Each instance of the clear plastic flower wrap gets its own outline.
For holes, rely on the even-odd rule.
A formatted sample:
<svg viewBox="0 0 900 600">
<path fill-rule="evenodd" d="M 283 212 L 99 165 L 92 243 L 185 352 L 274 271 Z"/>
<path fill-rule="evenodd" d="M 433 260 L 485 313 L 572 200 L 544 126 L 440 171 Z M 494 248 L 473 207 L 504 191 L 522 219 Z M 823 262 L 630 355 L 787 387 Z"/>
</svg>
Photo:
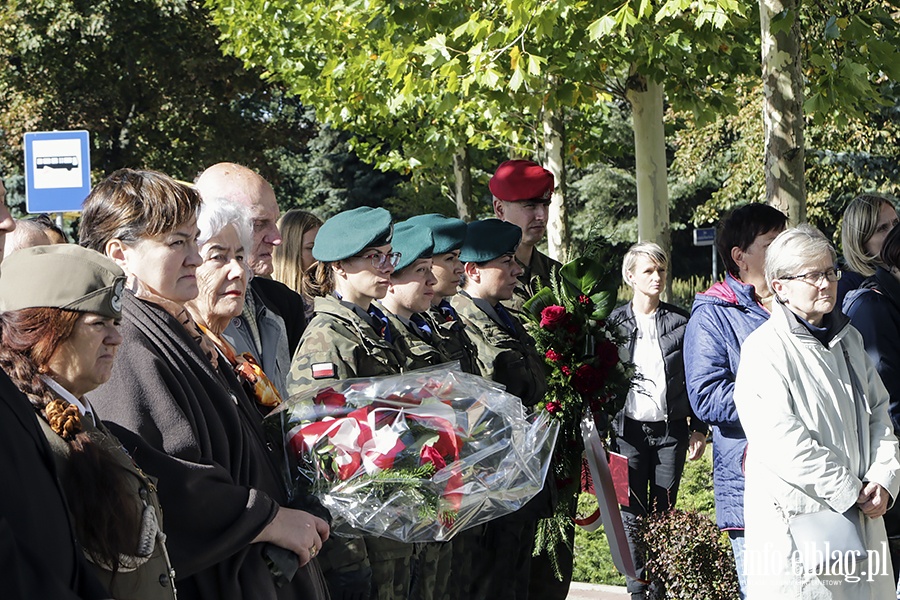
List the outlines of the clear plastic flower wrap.
<svg viewBox="0 0 900 600">
<path fill-rule="evenodd" d="M 449 540 L 458 532 L 518 510 L 542 490 L 559 427 L 545 412 L 527 417 L 520 400 L 493 382 L 460 371 L 456 362 L 444 366 L 392 376 L 331 382 L 316 392 L 294 396 L 266 418 L 268 428 L 275 428 L 283 437 L 293 486 L 316 495 L 333 516 L 332 533 L 343 536 L 375 535 L 410 543 Z"/>
</svg>

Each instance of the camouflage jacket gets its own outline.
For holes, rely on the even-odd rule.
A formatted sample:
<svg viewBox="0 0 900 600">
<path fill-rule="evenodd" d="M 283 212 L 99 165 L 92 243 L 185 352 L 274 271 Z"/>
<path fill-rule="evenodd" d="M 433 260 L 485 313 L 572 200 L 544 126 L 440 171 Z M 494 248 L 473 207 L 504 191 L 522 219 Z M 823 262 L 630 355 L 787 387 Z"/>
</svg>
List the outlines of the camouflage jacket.
<svg viewBox="0 0 900 600">
<path fill-rule="evenodd" d="M 513 298 L 504 302 L 505 306 L 516 313 L 520 313 L 525 302 L 542 288 L 550 285 L 550 277 L 551 273 L 559 270 L 562 264 L 534 248 L 529 266 L 518 262 L 524 270 L 523 274 L 518 278 L 519 282 L 515 288 Z"/>
<path fill-rule="evenodd" d="M 451 361 L 459 361 L 462 371 L 471 374 L 480 374 L 476 359 L 476 350 L 472 341 L 466 333 L 466 328 L 462 320 L 446 311 L 442 311 L 440 307 L 433 307 L 427 312 L 422 314 L 432 329 L 435 343 L 443 353 L 447 355 Z"/>
<path fill-rule="evenodd" d="M 429 341 L 425 340 L 415 330 L 412 324 L 400 317 L 384 309 L 385 314 L 393 328 L 398 332 L 398 336 L 394 339 L 394 345 L 404 358 L 404 370 L 414 370 L 438 365 L 448 362 L 452 359 L 443 352 L 433 340 Z"/>
<path fill-rule="evenodd" d="M 320 388 L 330 381 L 359 377 L 369 377 L 396 374 L 404 370 L 404 358 L 394 345 L 378 334 L 371 321 L 334 297 L 328 296 L 315 299 L 315 315 L 305 330 L 293 359 L 287 382 L 287 391 L 291 396 Z M 388 325 L 393 340 L 399 338 L 399 332 Z"/>
<path fill-rule="evenodd" d="M 473 299 L 464 292 L 460 292 L 452 299 L 451 304 L 466 326 L 466 332 L 476 348 L 476 362 L 482 376 L 505 385 L 508 392 L 519 397 L 525 406 L 532 406 L 543 399 L 547 389 L 544 362 L 537 350 L 533 340 L 515 316 L 511 314 L 514 330 L 504 325 L 494 309 L 485 301 Z"/>
</svg>

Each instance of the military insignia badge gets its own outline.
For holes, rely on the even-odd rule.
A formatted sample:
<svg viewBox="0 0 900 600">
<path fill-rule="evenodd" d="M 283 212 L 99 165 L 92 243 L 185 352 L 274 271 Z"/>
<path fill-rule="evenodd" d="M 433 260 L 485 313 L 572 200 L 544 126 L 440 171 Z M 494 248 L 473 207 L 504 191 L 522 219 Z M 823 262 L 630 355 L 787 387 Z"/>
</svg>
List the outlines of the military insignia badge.
<svg viewBox="0 0 900 600">
<path fill-rule="evenodd" d="M 122 310 L 122 296 L 124 289 L 124 279 L 119 279 L 115 284 L 114 290 L 110 298 L 110 304 L 113 310 L 119 314 Z"/>
<path fill-rule="evenodd" d="M 336 374 L 336 368 L 334 363 L 314 363 L 311 367 L 313 379 L 317 379 L 333 378 Z"/>
</svg>

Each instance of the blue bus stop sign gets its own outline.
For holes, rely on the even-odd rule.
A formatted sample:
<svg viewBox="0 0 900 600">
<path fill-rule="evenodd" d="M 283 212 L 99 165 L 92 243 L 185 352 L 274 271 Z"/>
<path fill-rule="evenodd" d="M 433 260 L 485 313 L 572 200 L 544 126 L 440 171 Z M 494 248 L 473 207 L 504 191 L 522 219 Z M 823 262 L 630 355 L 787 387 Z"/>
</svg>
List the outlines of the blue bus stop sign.
<svg viewBox="0 0 900 600">
<path fill-rule="evenodd" d="M 90 169 L 89 136 L 87 131 L 58 131 L 54 132 L 29 132 L 24 135 L 25 149 L 26 202 L 27 213 L 46 213 L 80 211 L 84 201 L 90 190 Z"/>
</svg>

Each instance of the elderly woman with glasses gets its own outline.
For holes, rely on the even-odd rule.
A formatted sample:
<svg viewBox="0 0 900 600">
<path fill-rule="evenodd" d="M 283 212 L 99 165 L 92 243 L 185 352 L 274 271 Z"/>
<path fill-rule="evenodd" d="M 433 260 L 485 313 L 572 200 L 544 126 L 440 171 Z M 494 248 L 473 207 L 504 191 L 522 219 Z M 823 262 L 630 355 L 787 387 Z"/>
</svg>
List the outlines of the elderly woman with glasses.
<svg viewBox="0 0 900 600">
<path fill-rule="evenodd" d="M 314 298 L 315 314 L 304 333 L 293 360 L 287 384 L 288 393 L 292 396 L 311 392 L 327 385 L 330 380 L 398 374 L 405 367 L 406 359 L 397 344 L 400 334 L 374 302 L 385 297 L 391 284 L 391 276 L 400 259 L 400 254 L 391 250 L 393 227 L 390 213 L 382 208 L 361 207 L 335 215 L 323 224 L 316 237 L 312 253 L 317 262 L 314 274 L 306 283 Z M 362 539 L 331 539 L 323 548 L 323 561 L 326 565 L 325 574 L 332 597 L 365 600 L 371 596 L 379 600 L 406 599 L 410 583 L 410 563 L 413 546 L 382 538 L 367 537 Z"/>
<path fill-rule="evenodd" d="M 894 589 L 883 516 L 900 488 L 898 446 L 888 415 L 889 396 L 865 350 L 862 337 L 840 310 L 834 310 L 840 271 L 835 268 L 835 251 L 820 232 L 805 225 L 781 233 L 769 247 L 765 263 L 766 280 L 775 296 L 771 318 L 748 337 L 743 345 L 734 398 L 748 441 L 745 463 L 746 566 L 749 598 L 894 598 Z"/>
<path fill-rule="evenodd" d="M 109 381 L 87 395 L 122 444 L 148 474 L 157 478 L 161 502 L 166 507 L 166 533 L 180 598 L 203 600 L 275 600 L 328 598 L 316 555 L 330 531 L 327 522 L 311 513 L 286 507 L 287 497 L 279 455 L 268 449 L 257 409 L 244 392 L 230 364 L 198 326 L 184 304 L 197 304 L 199 271 L 214 250 L 206 241 L 207 256 L 201 256 L 197 248 L 199 192 L 159 172 L 121 169 L 94 187 L 84 203 L 79 235 L 81 245 L 104 253 L 124 270 L 127 288 L 122 297 L 122 341 Z M 237 304 L 233 279 L 222 286 L 203 285 L 226 293 L 215 305 Z M 285 555 L 277 549 L 292 551 L 297 556 L 278 563 L 282 575 L 297 567 L 290 583 L 277 576 L 271 562 Z M 204 326 L 217 328 L 213 311 L 196 313 Z M 235 253 L 240 242 L 231 238 L 227 252 Z"/>
</svg>

